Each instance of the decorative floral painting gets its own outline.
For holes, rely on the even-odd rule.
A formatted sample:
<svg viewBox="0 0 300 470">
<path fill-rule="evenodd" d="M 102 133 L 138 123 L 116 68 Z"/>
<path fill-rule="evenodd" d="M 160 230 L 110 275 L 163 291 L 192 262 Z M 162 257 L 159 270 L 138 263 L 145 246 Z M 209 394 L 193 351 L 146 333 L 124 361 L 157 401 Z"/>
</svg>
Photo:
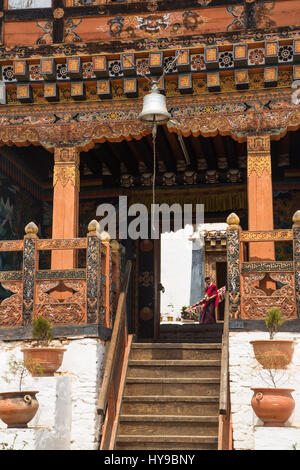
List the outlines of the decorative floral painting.
<svg viewBox="0 0 300 470">
<path fill-rule="evenodd" d="M 65 32 L 64 36 L 65 42 L 90 41 L 100 38 L 103 40 L 108 39 L 123 39 L 127 38 L 138 39 L 145 39 L 168 38 L 180 35 L 190 35 L 208 33 L 214 33 L 217 31 L 224 31 L 241 30 L 245 28 L 244 19 L 244 7 L 220 8 L 217 13 L 208 8 L 193 10 L 166 12 L 156 12 L 137 15 L 129 15 L 123 16 L 121 14 L 106 18 L 87 18 L 82 20 L 68 20 L 65 24 Z"/>
</svg>

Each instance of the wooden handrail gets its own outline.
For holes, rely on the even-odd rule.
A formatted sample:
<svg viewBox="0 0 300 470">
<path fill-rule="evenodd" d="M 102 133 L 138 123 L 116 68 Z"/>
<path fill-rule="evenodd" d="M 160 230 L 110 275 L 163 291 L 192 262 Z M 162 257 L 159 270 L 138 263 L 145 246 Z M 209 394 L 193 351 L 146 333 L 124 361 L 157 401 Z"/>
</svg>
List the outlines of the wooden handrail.
<svg viewBox="0 0 300 470">
<path fill-rule="evenodd" d="M 224 315 L 224 322 L 222 340 L 221 370 L 219 409 L 219 427 L 218 446 L 218 450 L 232 450 L 232 434 L 231 417 L 230 402 L 229 379 L 229 295 L 226 291 Z"/>
<path fill-rule="evenodd" d="M 241 242 L 245 243 L 246 242 L 253 242 L 258 243 L 256 242 L 277 241 L 293 241 L 293 229 L 274 229 L 266 231 L 262 230 L 258 230 L 254 231 L 244 230 L 241 231 Z"/>
<path fill-rule="evenodd" d="M 121 288 L 116 311 L 116 316 L 108 352 L 103 379 L 98 401 L 97 410 L 98 414 L 105 415 L 109 398 L 110 389 L 117 357 L 116 353 L 118 349 L 118 343 L 120 336 L 121 325 L 126 326 L 126 318 L 124 318 L 126 303 L 126 299 L 129 283 L 132 265 L 132 261 L 127 261 L 125 271 L 123 283 Z"/>
<path fill-rule="evenodd" d="M 226 292 L 225 299 L 224 318 L 224 322 L 222 340 L 221 370 L 220 390 L 219 413 L 222 414 L 227 414 L 228 392 L 228 385 L 229 363 L 229 303 L 228 292 Z"/>
</svg>

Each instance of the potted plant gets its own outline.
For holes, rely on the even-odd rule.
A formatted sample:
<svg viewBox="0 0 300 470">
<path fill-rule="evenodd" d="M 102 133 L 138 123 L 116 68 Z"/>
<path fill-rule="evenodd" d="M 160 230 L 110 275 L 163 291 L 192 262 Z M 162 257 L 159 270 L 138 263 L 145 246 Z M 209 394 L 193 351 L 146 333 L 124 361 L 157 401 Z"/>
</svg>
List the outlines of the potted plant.
<svg viewBox="0 0 300 470">
<path fill-rule="evenodd" d="M 24 357 L 24 364 L 34 377 L 36 374 L 36 364 L 40 365 L 43 371 L 43 376 L 53 376 L 62 364 L 64 351 L 67 349 L 59 347 L 51 347 L 50 344 L 53 339 L 52 330 L 52 326 L 50 322 L 41 315 L 33 319 L 33 324 L 32 337 L 36 342 L 31 347 L 22 349 Z"/>
<path fill-rule="evenodd" d="M 19 382 L 19 391 L 3 392 L 0 393 L 0 419 L 10 428 L 27 428 L 27 423 L 31 421 L 37 412 L 39 405 L 36 395 L 39 391 L 22 391 L 22 381 L 29 373 L 23 362 L 12 357 L 9 361 L 8 366 L 9 366 L 8 373 L 4 378 L 5 382 L 10 382 L 12 378 L 10 380 L 9 376 L 17 378 Z M 42 373 L 42 370 L 39 365 L 33 366 L 32 364 L 32 371 L 35 366 L 35 371 L 37 375 Z"/>
<path fill-rule="evenodd" d="M 189 307 L 185 306 L 182 306 L 181 311 L 181 317 L 183 320 L 188 319 L 190 319 L 190 316 L 188 312 L 186 312 L 186 309 Z"/>
<path fill-rule="evenodd" d="M 258 362 L 262 365 L 264 369 L 283 369 L 291 362 L 293 354 L 293 340 L 278 340 L 274 339 L 279 327 L 284 322 L 281 310 L 275 307 L 271 307 L 268 311 L 265 321 L 267 327 L 269 331 L 269 340 L 256 340 L 249 342 L 252 344 L 255 356 Z"/>
<path fill-rule="evenodd" d="M 260 387 L 250 388 L 254 392 L 251 403 L 253 409 L 258 418 L 264 422 L 264 426 L 273 427 L 283 427 L 285 423 L 290 417 L 295 407 L 295 402 L 292 396 L 294 389 L 284 388 L 277 388 L 275 380 L 275 371 L 270 370 L 267 371 L 272 382 L 273 387 Z"/>
</svg>

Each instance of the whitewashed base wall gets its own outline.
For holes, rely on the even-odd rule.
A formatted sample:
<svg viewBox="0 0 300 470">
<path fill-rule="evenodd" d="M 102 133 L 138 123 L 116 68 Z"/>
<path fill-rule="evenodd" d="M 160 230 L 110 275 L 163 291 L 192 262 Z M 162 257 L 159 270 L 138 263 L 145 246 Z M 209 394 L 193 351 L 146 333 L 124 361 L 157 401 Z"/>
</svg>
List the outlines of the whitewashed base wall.
<svg viewBox="0 0 300 470">
<path fill-rule="evenodd" d="M 291 417 L 284 427 L 264 427 L 262 422 L 257 418 L 251 406 L 251 401 L 253 394 L 251 387 L 273 387 L 267 374 L 256 361 L 250 341 L 260 339 L 269 339 L 268 333 L 255 331 L 249 332 L 230 332 L 229 341 L 229 361 L 231 402 L 233 437 L 233 449 L 238 450 L 276 450 L 292 450 L 296 448 L 300 450 L 300 333 L 278 333 L 275 339 L 283 339 L 294 340 L 294 353 L 292 362 L 286 370 L 275 374 L 277 387 L 296 389 L 292 394 L 295 401 L 295 409 Z"/>
<path fill-rule="evenodd" d="M 39 402 L 39 408 L 36 415 L 28 425 L 28 429 L 7 429 L 6 425 L 0 419 L 0 449 L 2 443 L 7 443 L 9 447 L 15 438 L 14 449 L 23 448 L 23 441 L 27 442 L 23 450 L 94 450 L 99 448 L 100 428 L 102 422 L 97 413 L 96 407 L 103 374 L 104 361 L 107 347 L 105 342 L 95 338 L 82 338 L 65 341 L 63 345 L 66 349 L 62 365 L 54 377 L 33 377 L 29 375 L 23 380 L 22 390 L 38 390 L 37 398 Z M 24 347 L 24 342 L 6 342 L 0 341 L 0 392 L 18 391 L 18 383 L 16 379 L 7 384 L 5 378 L 7 374 L 9 358 L 13 357 L 18 360 L 23 360 L 23 355 L 20 350 Z"/>
</svg>

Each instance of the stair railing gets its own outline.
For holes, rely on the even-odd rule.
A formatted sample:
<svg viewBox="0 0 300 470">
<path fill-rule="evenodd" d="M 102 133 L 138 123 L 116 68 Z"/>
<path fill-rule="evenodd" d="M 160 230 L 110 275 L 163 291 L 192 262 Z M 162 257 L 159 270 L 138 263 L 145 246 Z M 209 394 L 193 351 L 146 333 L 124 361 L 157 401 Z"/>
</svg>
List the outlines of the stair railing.
<svg viewBox="0 0 300 470">
<path fill-rule="evenodd" d="M 224 321 L 222 340 L 221 368 L 220 387 L 219 412 L 219 427 L 218 446 L 218 450 L 232 450 L 232 441 L 231 434 L 232 436 L 231 423 L 230 396 L 229 385 L 229 298 L 227 292 L 225 298 Z"/>
<path fill-rule="evenodd" d="M 116 312 L 115 320 L 107 357 L 103 379 L 98 401 L 97 410 L 98 414 L 105 417 L 102 428 L 102 434 L 100 446 L 100 450 L 113 450 L 114 448 L 116 434 L 118 423 L 121 404 L 124 388 L 127 368 L 132 339 L 132 335 L 128 335 L 126 312 L 126 300 L 130 278 L 132 265 L 132 261 L 127 261 L 123 282 L 120 292 Z"/>
</svg>

